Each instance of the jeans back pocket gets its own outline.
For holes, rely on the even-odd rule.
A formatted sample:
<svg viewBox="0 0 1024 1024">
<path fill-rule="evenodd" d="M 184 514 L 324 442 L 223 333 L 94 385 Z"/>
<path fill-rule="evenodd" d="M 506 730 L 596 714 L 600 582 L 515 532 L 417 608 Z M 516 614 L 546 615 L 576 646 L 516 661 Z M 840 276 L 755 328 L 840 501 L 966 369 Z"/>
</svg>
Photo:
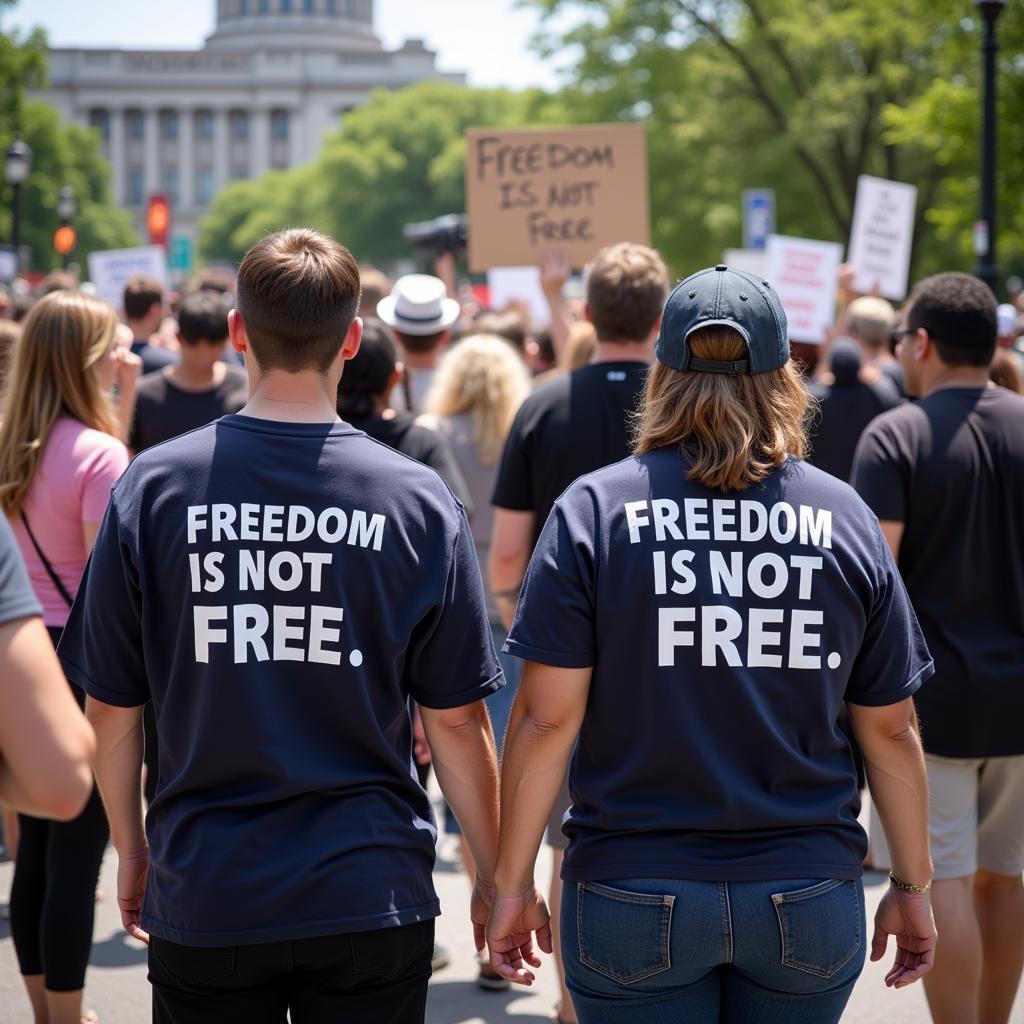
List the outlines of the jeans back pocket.
<svg viewBox="0 0 1024 1024">
<path fill-rule="evenodd" d="M 850 880 L 826 880 L 806 888 L 772 895 L 780 929 L 782 946 L 782 963 L 786 966 L 824 978 L 830 978 L 853 958 L 861 946 L 861 918 L 857 882 Z"/>
<path fill-rule="evenodd" d="M 589 968 L 622 985 L 631 985 L 671 968 L 670 944 L 672 915 L 675 896 L 627 892 L 594 882 L 579 882 L 577 886 L 577 930 L 581 961 Z"/>
</svg>

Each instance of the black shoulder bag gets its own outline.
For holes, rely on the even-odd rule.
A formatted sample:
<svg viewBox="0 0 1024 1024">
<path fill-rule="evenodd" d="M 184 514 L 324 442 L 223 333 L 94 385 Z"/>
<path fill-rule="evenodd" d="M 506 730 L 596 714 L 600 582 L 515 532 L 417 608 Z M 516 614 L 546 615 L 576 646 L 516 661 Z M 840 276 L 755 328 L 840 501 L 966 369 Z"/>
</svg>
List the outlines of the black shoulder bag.
<svg viewBox="0 0 1024 1024">
<path fill-rule="evenodd" d="M 48 575 L 58 592 L 70 608 L 73 606 L 73 599 L 65 586 L 42 550 L 32 530 L 26 515 L 22 512 L 21 517 L 32 544 Z"/>
</svg>

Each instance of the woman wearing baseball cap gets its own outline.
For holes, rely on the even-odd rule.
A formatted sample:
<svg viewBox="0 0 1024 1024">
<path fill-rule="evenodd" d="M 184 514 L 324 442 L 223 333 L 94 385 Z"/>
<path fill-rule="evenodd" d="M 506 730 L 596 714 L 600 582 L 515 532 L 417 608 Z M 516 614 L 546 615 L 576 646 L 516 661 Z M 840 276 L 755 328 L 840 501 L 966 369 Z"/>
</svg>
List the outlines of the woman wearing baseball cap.
<svg viewBox="0 0 1024 1024">
<path fill-rule="evenodd" d="M 509 980 L 529 984 L 551 940 L 547 910 L 533 883 L 533 861 L 567 761 L 573 803 L 567 818 L 562 937 L 567 982 L 582 1024 L 663 1022 L 838 1022 L 870 948 L 877 961 L 894 935 L 897 953 L 885 984 L 903 988 L 930 970 L 936 939 L 931 913 L 925 774 L 912 697 L 934 668 L 878 522 L 849 486 L 802 462 L 809 397 L 790 362 L 786 315 L 768 282 L 720 265 L 682 281 L 667 301 L 631 458 L 577 480 L 556 503 L 534 552 L 506 650 L 527 662 L 506 740 L 497 896 L 488 930 L 492 965 Z M 861 876 L 867 838 L 857 821 L 859 799 L 854 758 L 842 721 L 847 713 L 866 760 L 871 791 L 892 848 L 892 880 L 868 933 Z"/>
</svg>

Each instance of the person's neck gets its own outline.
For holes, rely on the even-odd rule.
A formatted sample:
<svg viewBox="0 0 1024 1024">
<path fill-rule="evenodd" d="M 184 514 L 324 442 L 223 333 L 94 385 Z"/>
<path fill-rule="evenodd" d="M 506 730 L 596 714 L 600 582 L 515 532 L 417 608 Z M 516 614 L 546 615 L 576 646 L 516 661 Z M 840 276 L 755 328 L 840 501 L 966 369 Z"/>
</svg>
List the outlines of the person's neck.
<svg viewBox="0 0 1024 1024">
<path fill-rule="evenodd" d="M 203 391 L 212 389 L 222 383 L 225 378 L 227 367 L 223 362 L 219 361 L 211 365 L 205 364 L 198 366 L 191 366 L 185 358 L 168 369 L 168 376 L 171 381 L 182 389 L 192 391 Z"/>
<path fill-rule="evenodd" d="M 255 418 L 281 422 L 308 423 L 331 423 L 339 421 L 336 407 L 337 397 L 337 380 L 311 370 L 290 373 L 280 370 L 272 370 L 258 377 L 254 369 L 250 379 L 250 400 L 239 414 Z"/>
<path fill-rule="evenodd" d="M 407 350 L 403 350 L 402 361 L 407 368 L 418 370 L 435 369 L 439 359 L 439 349 L 433 349 L 426 352 L 411 352 Z"/>
<path fill-rule="evenodd" d="M 654 361 L 655 340 L 651 338 L 646 341 L 605 341 L 598 339 L 593 356 L 590 360 L 590 364 L 613 362 L 629 361 L 650 364 Z"/>
<path fill-rule="evenodd" d="M 155 330 L 155 326 L 149 320 L 136 320 L 126 319 L 125 324 L 132 332 L 134 343 L 146 343 Z"/>
<path fill-rule="evenodd" d="M 968 389 L 984 389 L 988 387 L 990 382 L 988 367 L 964 366 L 944 367 L 922 389 L 922 397 L 926 397 L 940 390 L 957 388 Z"/>
</svg>

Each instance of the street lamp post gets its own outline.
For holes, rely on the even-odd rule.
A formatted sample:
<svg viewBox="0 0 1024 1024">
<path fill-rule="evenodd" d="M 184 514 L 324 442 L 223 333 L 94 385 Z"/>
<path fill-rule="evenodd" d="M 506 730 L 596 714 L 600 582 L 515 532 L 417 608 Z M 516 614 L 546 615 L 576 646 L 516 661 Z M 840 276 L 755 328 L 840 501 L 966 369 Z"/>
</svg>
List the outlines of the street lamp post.
<svg viewBox="0 0 1024 1024">
<path fill-rule="evenodd" d="M 21 230 L 20 216 L 21 188 L 28 176 L 31 166 L 32 152 L 29 146 L 21 139 L 15 139 L 5 153 L 5 180 L 12 188 L 12 244 L 14 249 L 16 270 L 20 272 L 20 252 Z"/>
<path fill-rule="evenodd" d="M 77 210 L 77 204 L 73 189 L 69 186 L 65 186 L 59 192 L 57 212 L 62 227 L 69 227 Z M 69 247 L 66 251 L 62 251 L 62 267 L 66 270 L 69 264 L 71 250 Z"/>
<path fill-rule="evenodd" d="M 996 23 L 1006 4 L 1006 0 L 973 0 L 985 20 L 985 36 L 983 45 L 984 63 L 984 84 L 983 103 L 981 217 L 976 234 L 975 250 L 978 261 L 976 275 L 987 283 L 994 293 L 998 289 L 996 205 L 997 114 L 996 109 L 996 56 L 998 48 L 996 33 Z"/>
</svg>

